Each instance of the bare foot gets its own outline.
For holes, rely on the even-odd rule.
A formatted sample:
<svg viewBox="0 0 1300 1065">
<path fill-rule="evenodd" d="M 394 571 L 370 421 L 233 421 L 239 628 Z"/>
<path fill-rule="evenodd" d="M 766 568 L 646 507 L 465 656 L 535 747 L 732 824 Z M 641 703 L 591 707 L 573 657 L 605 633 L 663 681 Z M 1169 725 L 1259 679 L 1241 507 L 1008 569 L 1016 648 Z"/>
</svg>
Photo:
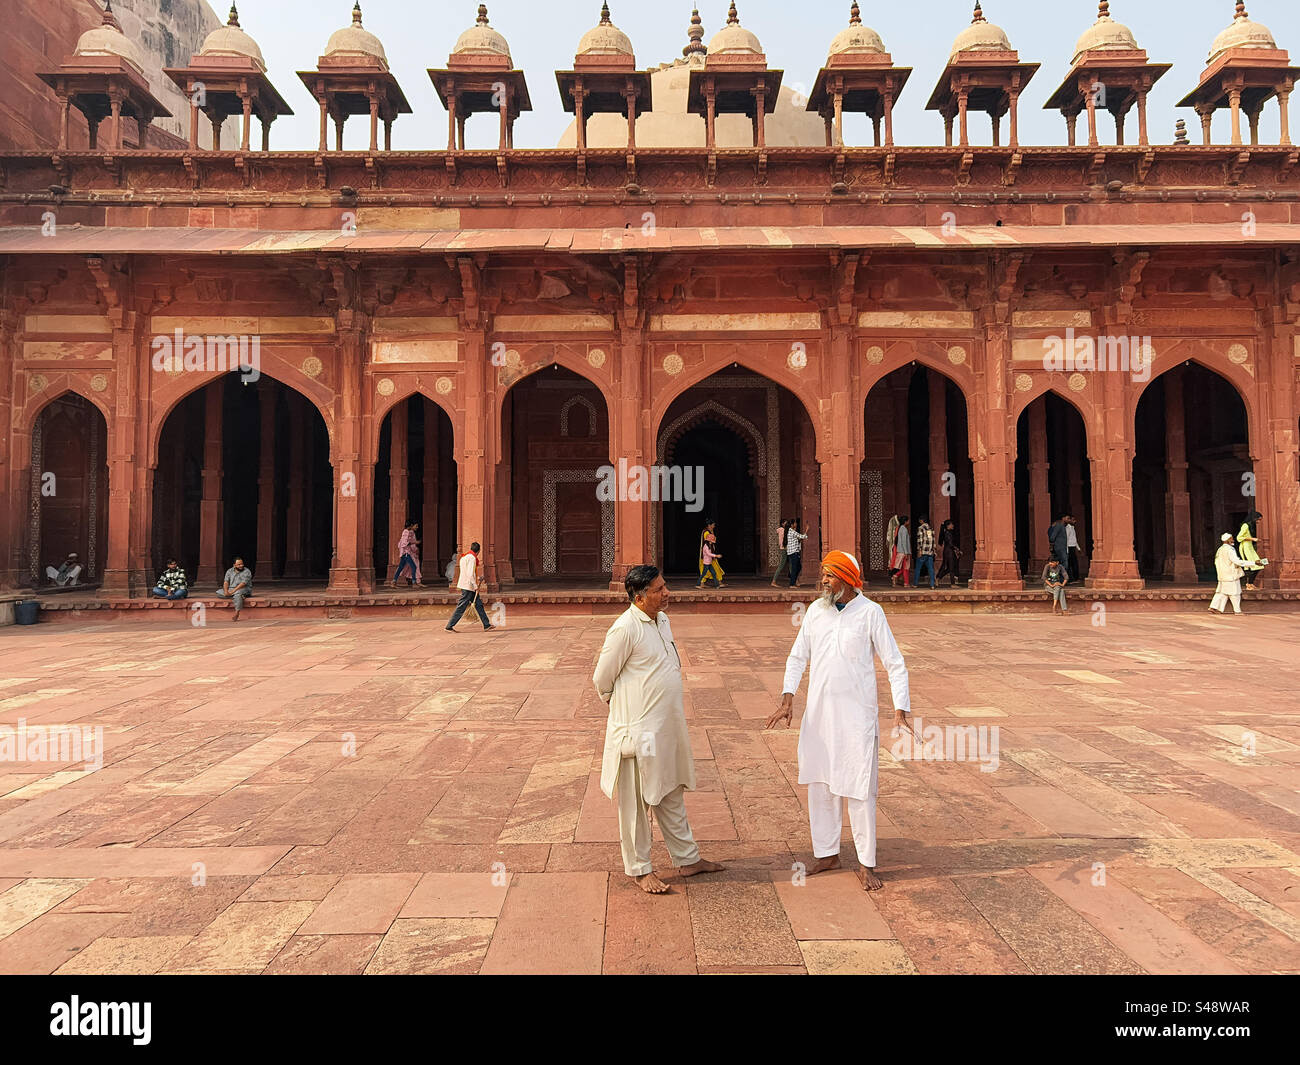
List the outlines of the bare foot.
<svg viewBox="0 0 1300 1065">
<path fill-rule="evenodd" d="M 724 869 L 723 865 L 702 859 L 691 865 L 679 867 L 678 871 L 681 876 L 688 877 L 704 873 L 718 872 Z"/>
<path fill-rule="evenodd" d="M 871 892 L 881 890 L 884 886 L 882 881 L 876 874 L 874 869 L 859 865 L 855 869 L 856 874 L 865 891 Z"/>
<path fill-rule="evenodd" d="M 815 875 L 824 872 L 840 868 L 840 860 L 838 855 L 821 858 L 817 858 L 808 872 L 808 875 Z"/>
<path fill-rule="evenodd" d="M 652 872 L 644 875 L 633 878 L 643 891 L 649 894 L 656 895 L 670 893 L 670 888 L 661 881 Z"/>
</svg>

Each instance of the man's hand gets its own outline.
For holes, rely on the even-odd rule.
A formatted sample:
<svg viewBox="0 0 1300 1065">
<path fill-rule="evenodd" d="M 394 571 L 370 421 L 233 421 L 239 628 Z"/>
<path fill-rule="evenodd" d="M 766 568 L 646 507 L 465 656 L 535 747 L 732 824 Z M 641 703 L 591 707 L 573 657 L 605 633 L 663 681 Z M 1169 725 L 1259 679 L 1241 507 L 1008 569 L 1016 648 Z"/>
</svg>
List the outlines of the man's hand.
<svg viewBox="0 0 1300 1065">
<path fill-rule="evenodd" d="M 910 722 L 909 713 L 900 709 L 895 712 L 894 730 L 897 733 L 899 729 L 904 730 L 913 737 L 914 740 L 918 738 Z"/>
<path fill-rule="evenodd" d="M 784 722 L 784 727 L 788 728 L 792 722 L 793 710 L 793 694 L 786 693 L 782 695 L 782 700 L 780 705 L 767 720 L 765 729 L 775 728 L 779 723 Z"/>
</svg>

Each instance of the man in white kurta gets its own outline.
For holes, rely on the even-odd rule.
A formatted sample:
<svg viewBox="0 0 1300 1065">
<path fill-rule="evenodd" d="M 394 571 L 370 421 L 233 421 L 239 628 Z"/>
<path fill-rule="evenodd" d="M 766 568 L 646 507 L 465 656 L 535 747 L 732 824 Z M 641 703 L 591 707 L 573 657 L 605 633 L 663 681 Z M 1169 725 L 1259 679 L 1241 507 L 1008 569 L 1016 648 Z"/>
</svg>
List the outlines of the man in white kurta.
<svg viewBox="0 0 1300 1065">
<path fill-rule="evenodd" d="M 625 583 L 632 606 L 609 628 L 592 677 L 598 694 L 610 707 L 602 765 L 601 790 L 617 803 L 624 870 L 649 894 L 663 894 L 670 889 L 652 873 L 649 807 L 653 808 L 673 864 L 684 877 L 722 869 L 720 865 L 702 860 L 686 815 L 684 791 L 697 785 L 684 707 L 681 665 L 666 612 L 667 587 L 657 568 L 641 565 L 630 570 Z"/>
<path fill-rule="evenodd" d="M 806 668 L 811 665 L 807 703 L 798 743 L 799 783 L 808 786 L 809 817 L 815 861 L 810 874 L 838 868 L 844 805 L 846 801 L 860 868 L 855 871 L 865 890 L 874 891 L 883 886 L 876 872 L 876 808 L 879 744 L 878 707 L 874 659 L 878 655 L 889 673 L 897 726 L 911 731 L 908 673 L 882 609 L 861 592 L 861 569 L 855 557 L 833 550 L 823 562 L 820 585 L 823 596 L 808 608 L 787 662 L 781 705 L 768 721 L 767 728 L 793 719 L 793 698 Z"/>
<path fill-rule="evenodd" d="M 1236 614 L 1241 614 L 1241 581 L 1247 564 L 1241 559 L 1234 545 L 1232 533 L 1225 533 L 1222 537 L 1222 543 L 1215 556 L 1216 573 L 1218 581 L 1215 594 L 1208 609 L 1221 614 L 1225 613 L 1227 604 L 1230 600 Z"/>
</svg>

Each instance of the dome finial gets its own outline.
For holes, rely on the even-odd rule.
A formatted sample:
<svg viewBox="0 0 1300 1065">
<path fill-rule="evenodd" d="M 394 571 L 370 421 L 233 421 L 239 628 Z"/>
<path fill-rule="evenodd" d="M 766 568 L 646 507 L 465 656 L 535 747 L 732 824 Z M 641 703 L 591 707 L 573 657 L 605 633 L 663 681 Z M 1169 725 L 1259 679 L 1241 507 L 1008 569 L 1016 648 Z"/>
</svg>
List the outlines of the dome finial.
<svg viewBox="0 0 1300 1065">
<path fill-rule="evenodd" d="M 1109 0 L 1100 0 L 1099 7 L 1099 12 L 1098 19 L 1110 18 L 1109 7 Z"/>
<path fill-rule="evenodd" d="M 353 24 L 358 27 L 362 27 L 362 13 L 359 0 L 354 5 L 352 14 Z"/>
<path fill-rule="evenodd" d="M 229 13 L 227 25 L 236 28 L 240 28 L 239 18 L 236 3 L 232 1 L 232 5 Z"/>
<path fill-rule="evenodd" d="M 606 1 L 602 6 L 600 25 L 612 25 L 611 15 L 608 3 Z"/>
<path fill-rule="evenodd" d="M 1237 0 L 1236 7 L 1236 11 L 1234 19 L 1246 19 L 1249 17 L 1245 6 L 1244 0 Z"/>
<path fill-rule="evenodd" d="M 703 56 L 707 55 L 707 48 L 703 41 L 704 31 L 698 7 L 693 12 L 690 26 L 688 30 L 689 43 L 683 50 L 683 55 L 688 59 L 695 55 Z"/>
<path fill-rule="evenodd" d="M 121 32 L 121 27 L 111 7 L 111 0 L 106 0 L 106 5 L 102 21 L 102 25 L 111 27 Z"/>
<path fill-rule="evenodd" d="M 851 7 L 850 22 L 850 26 L 862 25 L 860 6 L 856 0 L 853 0 Z"/>
<path fill-rule="evenodd" d="M 974 12 L 972 22 L 974 24 L 986 21 L 981 5 L 980 0 L 976 0 L 974 8 Z"/>
<path fill-rule="evenodd" d="M 486 5 L 481 3 L 478 8 L 478 12 L 476 20 L 476 24 L 485 26 L 489 24 L 488 15 L 488 11 Z"/>
<path fill-rule="evenodd" d="M 727 25 L 740 25 L 737 9 L 734 0 L 732 0 L 729 9 L 727 21 Z"/>
</svg>

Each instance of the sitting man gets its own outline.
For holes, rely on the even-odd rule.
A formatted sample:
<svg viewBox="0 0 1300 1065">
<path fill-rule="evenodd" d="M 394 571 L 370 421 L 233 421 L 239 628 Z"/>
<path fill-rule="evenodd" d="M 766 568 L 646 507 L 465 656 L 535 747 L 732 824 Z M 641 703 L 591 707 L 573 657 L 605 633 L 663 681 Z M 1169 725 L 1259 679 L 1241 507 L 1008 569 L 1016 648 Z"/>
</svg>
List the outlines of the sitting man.
<svg viewBox="0 0 1300 1065">
<path fill-rule="evenodd" d="M 170 559 L 166 568 L 160 576 L 152 591 L 153 597 L 171 600 L 185 599 L 188 595 L 186 572 L 178 564 L 175 559 Z"/>
<path fill-rule="evenodd" d="M 79 578 L 83 568 L 79 563 L 77 553 L 73 552 L 68 554 L 63 564 L 57 569 L 52 566 L 48 566 L 46 572 L 48 578 L 61 588 L 79 585 Z"/>
<path fill-rule="evenodd" d="M 241 557 L 236 557 L 231 568 L 226 572 L 223 582 L 223 587 L 216 593 L 218 597 L 234 599 L 234 621 L 238 622 L 245 600 L 252 595 L 251 589 L 252 575 L 251 570 L 247 569 Z"/>
</svg>

